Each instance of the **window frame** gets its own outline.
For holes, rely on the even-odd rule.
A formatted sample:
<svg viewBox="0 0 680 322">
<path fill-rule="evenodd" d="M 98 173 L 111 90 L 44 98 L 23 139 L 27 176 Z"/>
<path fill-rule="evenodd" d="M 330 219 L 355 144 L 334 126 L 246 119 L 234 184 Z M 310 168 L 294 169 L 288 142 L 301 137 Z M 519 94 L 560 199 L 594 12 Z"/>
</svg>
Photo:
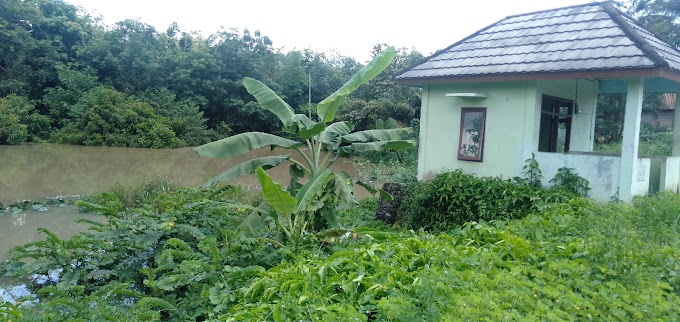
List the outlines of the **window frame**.
<svg viewBox="0 0 680 322">
<path fill-rule="evenodd" d="M 461 109 L 461 113 L 459 135 L 459 142 L 457 152 L 457 159 L 463 161 L 468 161 L 483 162 L 484 143 L 485 137 L 485 131 L 486 115 L 487 107 L 465 107 Z M 479 151 L 476 156 L 468 156 L 461 153 L 463 145 L 463 135 L 465 128 L 465 115 L 468 113 L 479 113 L 480 111 L 482 114 L 481 127 L 479 135 Z"/>
</svg>

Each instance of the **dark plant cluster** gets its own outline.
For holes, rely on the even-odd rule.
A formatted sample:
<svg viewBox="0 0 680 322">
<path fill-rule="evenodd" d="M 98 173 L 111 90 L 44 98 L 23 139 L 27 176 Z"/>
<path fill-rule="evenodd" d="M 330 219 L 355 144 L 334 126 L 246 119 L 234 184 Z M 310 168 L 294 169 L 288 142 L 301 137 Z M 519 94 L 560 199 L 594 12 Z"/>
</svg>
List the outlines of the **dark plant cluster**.
<svg viewBox="0 0 680 322">
<path fill-rule="evenodd" d="M 426 183 L 411 183 L 407 185 L 400 211 L 400 220 L 412 228 L 421 228 L 439 230 L 446 230 L 458 227 L 469 221 L 485 221 L 504 220 L 521 218 L 530 213 L 541 210 L 546 204 L 566 201 L 578 195 L 562 187 L 544 188 L 522 178 L 502 179 L 495 177 L 480 177 L 465 173 L 461 169 L 441 174 Z"/>
</svg>

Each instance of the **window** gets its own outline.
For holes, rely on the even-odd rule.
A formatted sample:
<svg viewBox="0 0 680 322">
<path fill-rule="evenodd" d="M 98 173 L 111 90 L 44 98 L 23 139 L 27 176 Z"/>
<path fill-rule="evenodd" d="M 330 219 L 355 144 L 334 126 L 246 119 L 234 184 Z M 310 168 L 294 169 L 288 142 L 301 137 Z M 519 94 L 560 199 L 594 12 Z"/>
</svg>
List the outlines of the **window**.
<svg viewBox="0 0 680 322">
<path fill-rule="evenodd" d="M 458 150 L 458 160 L 478 161 L 481 162 L 483 155 L 484 134 L 485 128 L 486 108 L 462 108 L 461 113 L 461 120 L 459 141 Z"/>
<path fill-rule="evenodd" d="M 543 152 L 560 152 L 565 153 L 569 151 L 572 119 L 574 104 L 573 100 L 566 99 L 547 95 L 543 95 L 542 100 L 538 151 Z"/>
</svg>

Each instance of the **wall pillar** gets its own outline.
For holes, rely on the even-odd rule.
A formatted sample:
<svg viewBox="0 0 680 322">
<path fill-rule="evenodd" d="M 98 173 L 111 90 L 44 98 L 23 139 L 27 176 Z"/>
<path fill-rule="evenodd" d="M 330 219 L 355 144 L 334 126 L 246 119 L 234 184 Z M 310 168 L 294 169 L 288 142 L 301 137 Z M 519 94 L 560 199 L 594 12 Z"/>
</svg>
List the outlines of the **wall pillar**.
<svg viewBox="0 0 680 322">
<path fill-rule="evenodd" d="M 673 129 L 672 154 L 672 156 L 680 156 L 680 89 L 676 94 L 676 98 L 674 114 Z"/>
<path fill-rule="evenodd" d="M 624 125 L 619 180 L 619 199 L 625 202 L 632 201 L 634 186 L 637 180 L 637 166 L 639 142 L 639 137 L 642 107 L 644 84 L 644 78 L 632 78 L 628 80 L 627 100 L 626 98 Z"/>
<path fill-rule="evenodd" d="M 430 113 L 429 104 L 430 86 L 425 86 L 422 90 L 420 115 L 418 145 L 418 157 L 417 180 L 420 181 L 424 180 L 427 168 L 427 150 L 428 128 L 428 118 Z"/>
<path fill-rule="evenodd" d="M 526 106 L 524 118 L 523 148 L 522 159 L 519 165 L 519 169 L 518 173 L 521 173 L 524 165 L 524 161 L 532 157 L 532 153 L 538 151 L 539 124 L 540 120 L 541 98 L 538 92 L 536 81 L 529 81 L 526 85 Z"/>
</svg>

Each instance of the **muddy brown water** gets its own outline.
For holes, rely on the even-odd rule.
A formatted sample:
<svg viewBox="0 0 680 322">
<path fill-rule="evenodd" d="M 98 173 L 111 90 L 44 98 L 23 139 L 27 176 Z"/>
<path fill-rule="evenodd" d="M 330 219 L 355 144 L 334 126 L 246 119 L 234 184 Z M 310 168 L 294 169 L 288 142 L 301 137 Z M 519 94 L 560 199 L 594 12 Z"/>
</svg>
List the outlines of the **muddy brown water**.
<svg viewBox="0 0 680 322">
<path fill-rule="evenodd" d="M 272 151 L 266 147 L 232 159 L 203 158 L 194 153 L 190 148 L 170 149 L 153 149 L 77 146 L 49 144 L 25 144 L 17 146 L 0 146 L 0 202 L 6 205 L 19 200 L 38 200 L 63 196 L 76 196 L 102 192 L 117 184 L 128 185 L 140 184 L 161 177 L 183 186 L 195 186 L 241 162 L 257 157 L 291 153 L 297 161 L 296 152 L 279 149 Z M 6 259 L 7 251 L 13 247 L 46 238 L 36 230 L 41 227 L 48 228 L 61 238 L 67 238 L 88 227 L 74 222 L 78 218 L 90 215 L 79 213 L 74 206 L 62 207 L 47 204 L 48 211 L 40 212 L 29 210 L 18 214 L 0 213 L 0 262 Z M 12 280 L 0 279 L 0 299 L 7 299 L 10 293 L 16 295 L 25 293 L 25 286 L 18 285 Z M 345 171 L 358 179 L 356 164 L 350 160 L 338 160 L 333 166 L 334 171 Z M 285 185 L 288 181 L 288 166 L 284 165 L 266 171 L 275 179 Z M 249 187 L 256 187 L 259 183 L 254 175 L 242 177 L 232 182 Z M 357 196 L 363 196 L 367 194 L 363 188 L 357 187 Z"/>
<path fill-rule="evenodd" d="M 81 195 L 101 192 L 117 184 L 129 185 L 140 184 L 156 178 L 163 177 L 183 186 L 195 186 L 241 162 L 257 157 L 290 153 L 290 151 L 279 149 L 272 151 L 266 147 L 235 158 L 227 159 L 203 158 L 194 153 L 190 148 L 172 149 L 151 149 L 77 146 L 48 144 L 25 144 L 17 146 L 0 146 L 0 202 L 6 205 L 14 201 L 27 199 L 36 200 L 60 196 Z M 0 216 L 0 260 L 10 247 L 38 238 L 36 228 L 45 227 L 56 232 L 58 236 L 64 238 L 83 227 L 74 224 L 74 220 L 81 214 L 74 213 L 76 208 L 60 208 L 56 205 L 48 206 L 50 211 L 43 213 L 25 212 L 20 216 L 5 214 Z M 332 166 L 335 171 L 345 171 L 354 177 L 358 177 L 355 163 L 350 160 L 339 160 Z M 273 178 L 285 185 L 288 181 L 288 165 L 283 165 L 267 171 Z M 254 187 L 259 186 L 254 174 L 237 179 L 233 183 Z M 366 191 L 357 186 L 357 195 L 364 196 Z"/>
<path fill-rule="evenodd" d="M 7 203 L 22 199 L 38 199 L 63 195 L 79 195 L 100 192 L 118 183 L 126 185 L 142 183 L 158 177 L 167 178 L 180 185 L 195 186 L 241 162 L 257 157 L 290 153 L 290 151 L 278 149 L 272 151 L 266 147 L 235 158 L 227 159 L 203 158 L 194 153 L 190 148 L 170 149 L 151 149 L 77 146 L 46 144 L 26 144 L 17 146 L 0 146 L 0 202 Z M 333 166 L 335 171 L 345 170 L 352 176 L 357 177 L 355 163 L 349 160 L 339 160 Z M 284 165 L 268 170 L 272 177 L 282 183 L 287 183 L 288 167 Z M 254 174 L 237 179 L 233 182 L 249 186 L 258 186 L 257 180 Z"/>
</svg>

